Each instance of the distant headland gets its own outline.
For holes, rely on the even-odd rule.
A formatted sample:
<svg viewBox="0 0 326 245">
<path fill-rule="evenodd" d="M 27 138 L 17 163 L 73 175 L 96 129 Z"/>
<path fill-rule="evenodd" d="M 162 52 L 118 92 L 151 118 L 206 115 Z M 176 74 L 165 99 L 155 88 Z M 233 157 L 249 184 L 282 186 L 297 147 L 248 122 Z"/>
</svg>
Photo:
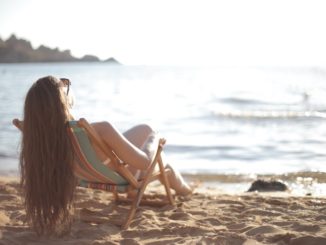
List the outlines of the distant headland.
<svg viewBox="0 0 326 245">
<path fill-rule="evenodd" d="M 0 37 L 0 63 L 21 63 L 44 62 L 105 62 L 111 64 L 119 65 L 122 64 L 112 57 L 105 60 L 101 60 L 97 57 L 93 55 L 86 55 L 81 58 L 77 58 L 71 55 L 70 50 L 61 51 L 57 48 L 52 49 L 41 44 L 38 48 L 34 49 L 29 41 L 22 39 L 17 38 L 13 33 L 7 40 L 2 40 Z"/>
</svg>

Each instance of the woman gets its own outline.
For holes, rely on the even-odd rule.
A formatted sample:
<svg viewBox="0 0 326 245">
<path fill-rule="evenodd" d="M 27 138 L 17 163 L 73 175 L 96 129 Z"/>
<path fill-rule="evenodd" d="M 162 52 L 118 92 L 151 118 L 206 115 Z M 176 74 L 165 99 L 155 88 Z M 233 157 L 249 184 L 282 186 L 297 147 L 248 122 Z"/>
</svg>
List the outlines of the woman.
<svg viewBox="0 0 326 245">
<path fill-rule="evenodd" d="M 70 218 L 69 213 L 72 207 L 73 199 L 76 186 L 76 180 L 73 172 L 74 154 L 72 145 L 67 134 L 67 121 L 74 119 L 69 110 L 72 105 L 72 100 L 69 94 L 70 81 L 66 79 L 58 79 L 48 75 L 36 81 L 29 90 L 25 99 L 22 147 L 20 156 L 21 182 L 24 192 L 27 219 L 31 221 L 32 225 L 39 234 L 50 233 L 54 232 L 57 224 L 70 224 Z M 146 151 L 144 145 L 148 150 L 148 144 L 157 142 L 157 137 L 151 128 L 146 125 L 139 125 L 122 134 L 108 122 L 99 122 L 91 124 L 103 139 L 117 154 L 123 161 L 129 164 L 131 172 L 137 175 L 146 170 L 149 165 L 152 152 Z M 169 176 L 170 186 L 178 195 L 187 195 L 191 193 L 191 189 L 178 172 L 169 165 L 165 166 L 172 170 Z"/>
</svg>

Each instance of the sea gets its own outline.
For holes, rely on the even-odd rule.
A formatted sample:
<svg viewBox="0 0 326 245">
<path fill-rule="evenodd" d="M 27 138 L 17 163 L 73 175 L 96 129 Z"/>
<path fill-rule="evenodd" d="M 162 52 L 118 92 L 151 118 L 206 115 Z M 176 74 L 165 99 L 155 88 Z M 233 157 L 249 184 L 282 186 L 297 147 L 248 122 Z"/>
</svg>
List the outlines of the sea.
<svg viewBox="0 0 326 245">
<path fill-rule="evenodd" d="M 235 189 L 235 184 L 229 185 L 228 176 L 233 176 L 239 184 L 243 178 L 247 180 L 239 188 L 246 189 L 250 181 L 258 176 L 272 176 L 288 181 L 293 190 L 301 186 L 304 194 L 325 194 L 326 148 L 326 67 L 225 67 L 139 66 L 117 65 L 94 63 L 41 63 L 19 64 L 0 64 L 0 173 L 17 174 L 19 170 L 18 165 L 18 157 L 21 134 L 12 124 L 12 118 L 23 118 L 23 107 L 25 95 L 34 81 L 41 77 L 49 75 L 68 78 L 72 81 L 71 90 L 75 102 L 72 112 L 75 118 L 85 117 L 89 122 L 108 121 L 116 126 L 122 132 L 135 125 L 144 123 L 148 124 L 167 139 L 165 152 L 169 162 L 186 175 L 217 176 L 211 178 L 223 188 Z"/>
</svg>

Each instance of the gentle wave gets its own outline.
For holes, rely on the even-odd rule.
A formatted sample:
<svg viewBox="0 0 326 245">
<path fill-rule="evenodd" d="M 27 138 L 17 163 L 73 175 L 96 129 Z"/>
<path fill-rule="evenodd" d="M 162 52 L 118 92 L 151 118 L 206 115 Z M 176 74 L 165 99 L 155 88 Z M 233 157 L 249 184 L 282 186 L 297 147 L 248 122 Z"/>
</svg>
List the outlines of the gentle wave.
<svg viewBox="0 0 326 245">
<path fill-rule="evenodd" d="M 0 159 L 7 158 L 11 158 L 16 159 L 19 157 L 17 155 L 13 154 L 9 154 L 1 152 L 0 153 Z"/>
<path fill-rule="evenodd" d="M 230 104 L 250 105 L 254 105 L 261 104 L 259 105 L 268 104 L 272 104 L 266 102 L 254 99 L 247 99 L 234 97 L 231 97 L 227 98 L 223 98 L 218 100 L 223 103 Z"/>
<path fill-rule="evenodd" d="M 207 173 L 203 172 L 183 173 L 184 176 L 188 178 L 197 179 L 201 181 L 210 182 L 238 183 L 239 182 L 250 182 L 257 179 L 278 179 L 289 182 L 308 181 L 314 181 L 320 183 L 326 183 L 326 172 L 310 171 L 304 171 L 292 172 L 281 174 L 222 174 L 212 173 L 211 171 Z"/>
<path fill-rule="evenodd" d="M 18 158 L 20 134 L 11 124 L 12 117 L 21 117 L 24 98 L 29 87 L 36 78 L 50 73 L 59 76 L 66 76 L 75 81 L 73 88 L 77 101 L 73 114 L 77 117 L 87 117 L 89 121 L 109 120 L 123 130 L 143 122 L 151 124 L 169 139 L 165 149 L 167 158 L 182 171 L 190 171 L 222 173 L 279 173 L 302 170 L 326 170 L 325 164 L 326 158 L 324 147 L 326 140 L 326 129 L 324 123 L 326 112 L 325 94 L 326 88 L 324 73 L 307 69 L 286 70 L 282 69 L 209 68 L 186 68 L 127 66 L 111 67 L 101 64 L 54 64 L 22 64 L 0 65 L 0 79 L 7 83 L 0 83 L 0 127 L 0 170 L 18 169 L 19 163 Z M 153 96 L 147 91 L 155 90 L 159 86 L 161 91 Z"/>
<path fill-rule="evenodd" d="M 269 111 L 259 110 L 255 111 L 245 110 L 233 110 L 231 111 L 217 111 L 213 112 L 214 115 L 219 117 L 228 118 L 250 119 L 302 119 L 307 118 L 326 119 L 326 113 L 324 113 L 316 111 Z"/>
</svg>

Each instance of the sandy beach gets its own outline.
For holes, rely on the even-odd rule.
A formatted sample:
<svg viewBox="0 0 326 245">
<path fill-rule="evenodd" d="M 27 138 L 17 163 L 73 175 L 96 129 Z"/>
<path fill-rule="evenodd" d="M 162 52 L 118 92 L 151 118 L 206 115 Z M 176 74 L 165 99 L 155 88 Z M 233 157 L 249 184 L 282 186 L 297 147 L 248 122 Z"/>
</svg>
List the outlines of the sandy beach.
<svg viewBox="0 0 326 245">
<path fill-rule="evenodd" d="M 52 244 L 171 244 L 321 244 L 326 244 L 326 198 L 322 197 L 295 196 L 286 192 L 252 193 L 246 193 L 232 194 L 224 193 L 214 188 L 198 188 L 190 198 L 177 198 L 176 206 L 151 207 L 143 205 L 139 208 L 135 218 L 128 230 L 121 230 L 119 225 L 123 219 L 128 206 L 112 202 L 112 194 L 102 191 L 78 188 L 76 200 L 76 205 L 73 225 L 70 233 L 62 237 L 40 238 L 24 223 L 25 214 L 19 194 L 18 178 L 13 177 L 0 177 L 0 244 Z M 152 183 L 147 194 L 153 195 L 164 190 L 156 183 Z"/>
</svg>

